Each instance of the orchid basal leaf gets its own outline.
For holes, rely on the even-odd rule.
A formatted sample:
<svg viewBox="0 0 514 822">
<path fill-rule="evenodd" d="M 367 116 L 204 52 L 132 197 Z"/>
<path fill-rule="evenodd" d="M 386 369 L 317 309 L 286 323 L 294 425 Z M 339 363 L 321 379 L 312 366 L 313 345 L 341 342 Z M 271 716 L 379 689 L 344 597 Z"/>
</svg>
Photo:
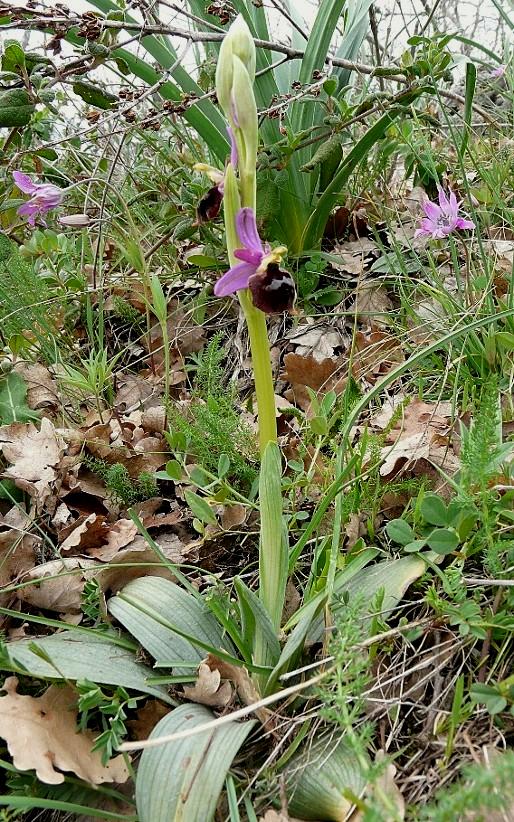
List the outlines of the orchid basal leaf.
<svg viewBox="0 0 514 822">
<path fill-rule="evenodd" d="M 255 720 L 239 723 L 233 722 L 144 750 L 138 769 L 136 784 L 136 802 L 140 822 L 211 822 L 214 818 L 219 797 L 228 771 L 236 754 L 255 724 Z M 175 709 L 160 721 L 153 730 L 150 739 L 193 729 L 215 719 L 214 714 L 204 706 L 185 704 Z"/>
</svg>

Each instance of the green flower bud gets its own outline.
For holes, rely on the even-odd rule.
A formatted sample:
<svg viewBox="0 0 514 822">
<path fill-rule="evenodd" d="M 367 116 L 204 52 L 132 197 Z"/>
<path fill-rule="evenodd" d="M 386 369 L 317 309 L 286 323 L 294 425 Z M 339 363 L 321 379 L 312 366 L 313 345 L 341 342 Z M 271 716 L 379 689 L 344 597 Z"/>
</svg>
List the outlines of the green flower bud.
<svg viewBox="0 0 514 822">
<path fill-rule="evenodd" d="M 249 28 L 241 14 L 238 16 L 231 27 L 228 36 L 231 37 L 233 54 L 239 58 L 245 67 L 252 83 L 255 78 L 256 54 L 254 42 Z"/>
<path fill-rule="evenodd" d="M 252 83 L 255 77 L 255 64 L 256 60 L 254 43 L 249 28 L 240 14 L 230 28 L 221 45 L 216 70 L 216 90 L 219 103 L 227 117 L 230 118 L 234 67 L 233 62 L 236 57 L 242 62 Z"/>
<path fill-rule="evenodd" d="M 234 54 L 233 59 L 233 75 L 231 105 L 230 111 L 235 125 L 240 131 L 243 139 L 246 157 L 251 158 L 252 167 L 255 167 L 255 163 L 258 141 L 258 117 L 252 81 L 242 61 Z"/>
</svg>

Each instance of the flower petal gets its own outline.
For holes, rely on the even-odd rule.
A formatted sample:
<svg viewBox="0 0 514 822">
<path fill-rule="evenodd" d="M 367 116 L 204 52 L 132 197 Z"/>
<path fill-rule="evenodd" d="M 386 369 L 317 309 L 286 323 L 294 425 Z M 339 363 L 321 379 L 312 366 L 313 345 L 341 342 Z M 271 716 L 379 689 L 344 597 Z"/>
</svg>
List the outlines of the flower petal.
<svg viewBox="0 0 514 822">
<path fill-rule="evenodd" d="M 437 221 L 441 214 L 441 208 L 435 203 L 431 201 L 427 201 L 423 204 L 423 208 L 426 215 L 430 220 Z"/>
<path fill-rule="evenodd" d="M 476 227 L 473 221 L 460 217 L 456 220 L 456 225 L 454 226 L 458 229 L 475 229 Z"/>
<path fill-rule="evenodd" d="M 30 194 L 34 194 L 37 190 L 37 184 L 34 183 L 28 175 L 22 172 L 18 171 L 13 171 L 13 177 L 16 185 L 23 193 Z"/>
<path fill-rule="evenodd" d="M 253 251 L 259 252 L 263 253 L 263 246 L 258 233 L 256 222 L 255 214 L 252 208 L 246 207 L 240 209 L 236 218 L 236 227 L 239 238 L 243 246 Z"/>
<path fill-rule="evenodd" d="M 439 186 L 439 204 L 441 209 L 444 213 L 448 213 L 448 209 L 450 208 L 450 202 L 443 188 Z"/>
<path fill-rule="evenodd" d="M 238 259 L 256 266 L 257 268 L 261 263 L 263 256 L 263 252 L 258 252 L 250 249 L 244 248 L 246 249 L 238 249 L 233 253 Z"/>
<path fill-rule="evenodd" d="M 232 267 L 218 280 L 214 287 L 214 292 L 215 296 L 222 297 L 230 295 L 237 291 L 248 287 L 249 278 L 253 276 L 256 272 L 256 267 L 249 263 L 244 262 Z"/>
</svg>

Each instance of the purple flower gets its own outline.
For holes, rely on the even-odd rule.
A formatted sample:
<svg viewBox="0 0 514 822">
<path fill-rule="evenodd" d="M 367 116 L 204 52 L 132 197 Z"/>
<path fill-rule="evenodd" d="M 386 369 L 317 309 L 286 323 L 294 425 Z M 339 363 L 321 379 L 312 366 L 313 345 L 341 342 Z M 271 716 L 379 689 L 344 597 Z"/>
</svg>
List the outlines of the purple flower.
<svg viewBox="0 0 514 822">
<path fill-rule="evenodd" d="M 37 215 L 41 217 L 44 224 L 44 216 L 47 212 L 61 204 L 63 197 L 63 190 L 53 184 L 45 183 L 34 183 L 29 176 L 19 171 L 13 171 L 13 177 L 16 185 L 23 193 L 31 195 L 30 199 L 19 207 L 17 213 L 21 216 L 26 216 L 29 224 L 34 227 Z"/>
<path fill-rule="evenodd" d="M 490 77 L 493 78 L 499 78 L 503 77 L 506 71 L 507 65 L 505 64 L 501 64 L 491 72 Z"/>
<path fill-rule="evenodd" d="M 442 239 L 457 229 L 471 229 L 475 228 L 475 224 L 470 220 L 465 219 L 459 215 L 460 202 L 458 201 L 454 192 L 450 192 L 449 197 L 442 188 L 439 188 L 439 204 L 427 200 L 422 206 L 426 216 L 421 221 L 420 226 L 415 232 L 414 237 L 423 236 L 427 236 L 436 239 Z"/>
<path fill-rule="evenodd" d="M 287 249 L 283 246 L 272 250 L 268 244 L 263 244 L 259 236 L 254 212 L 250 207 L 240 208 L 236 218 L 236 226 L 238 235 L 243 247 L 234 252 L 236 258 L 241 261 L 220 278 L 214 288 L 215 295 L 221 297 L 228 296 L 240 290 L 248 288 L 252 295 L 253 304 L 266 313 L 279 313 L 293 309 L 295 298 L 295 286 L 290 274 L 280 269 L 279 264 Z"/>
</svg>

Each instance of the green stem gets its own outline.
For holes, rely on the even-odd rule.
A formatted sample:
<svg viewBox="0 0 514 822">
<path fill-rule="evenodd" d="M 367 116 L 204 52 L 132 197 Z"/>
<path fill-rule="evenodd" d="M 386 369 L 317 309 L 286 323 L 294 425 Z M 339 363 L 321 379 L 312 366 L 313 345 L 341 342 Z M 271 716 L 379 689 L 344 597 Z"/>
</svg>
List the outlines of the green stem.
<svg viewBox="0 0 514 822">
<path fill-rule="evenodd" d="M 276 411 L 269 342 L 265 314 L 253 306 L 250 295 L 248 291 L 241 291 L 240 296 L 240 301 L 244 311 L 249 333 L 258 415 L 260 451 L 262 455 L 269 441 L 277 442 Z"/>
</svg>

